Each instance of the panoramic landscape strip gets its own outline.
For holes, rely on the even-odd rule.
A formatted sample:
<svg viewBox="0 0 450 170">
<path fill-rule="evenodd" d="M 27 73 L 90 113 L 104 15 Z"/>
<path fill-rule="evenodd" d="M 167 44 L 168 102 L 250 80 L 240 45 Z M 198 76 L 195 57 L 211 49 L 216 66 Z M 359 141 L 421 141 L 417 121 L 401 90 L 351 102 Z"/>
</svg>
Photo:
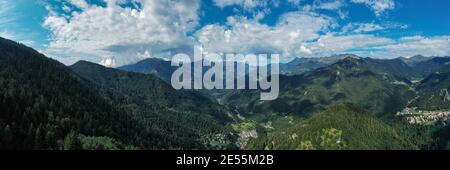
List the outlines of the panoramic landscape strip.
<svg viewBox="0 0 450 170">
<path fill-rule="evenodd" d="M 449 1 L 371 0 L 143 0 L 0 0 L 0 150 L 151 150 L 171 154 L 170 160 L 173 165 L 196 165 L 206 167 L 219 165 L 242 164 L 273 166 L 289 158 L 277 151 L 305 154 L 307 150 L 450 150 L 450 24 Z M 189 154 L 198 151 L 218 151 L 222 155 Z"/>
</svg>

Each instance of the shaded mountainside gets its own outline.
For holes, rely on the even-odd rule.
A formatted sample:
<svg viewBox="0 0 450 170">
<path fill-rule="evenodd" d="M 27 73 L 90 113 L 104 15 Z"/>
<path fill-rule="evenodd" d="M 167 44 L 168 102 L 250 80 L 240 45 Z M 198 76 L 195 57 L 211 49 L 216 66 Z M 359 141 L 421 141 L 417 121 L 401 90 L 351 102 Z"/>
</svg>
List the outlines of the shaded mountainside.
<svg viewBox="0 0 450 170">
<path fill-rule="evenodd" d="M 81 72 L 74 73 L 71 69 L 23 45 L 4 39 L 0 39 L 0 107 L 2 111 L 0 115 L 0 149 L 147 149 L 157 149 L 222 148 L 228 145 L 228 136 L 219 134 L 230 134 L 224 126 L 227 118 L 218 116 L 225 112 L 212 103 L 207 106 L 201 106 L 197 104 L 209 103 L 203 97 L 187 92 L 177 92 L 156 77 L 123 72 L 83 62 L 78 63 L 79 68 L 92 76 L 79 77 Z"/>
<path fill-rule="evenodd" d="M 144 127 L 134 122 L 131 116 L 117 110 L 79 81 L 80 79 L 62 64 L 48 58 L 34 50 L 23 45 L 4 39 L 0 39 L 0 106 L 1 110 L 0 119 L 1 144 L 0 148 L 5 149 L 76 149 L 82 146 L 86 149 L 95 148 L 131 148 L 135 146 L 142 147 L 138 142 L 148 140 L 147 144 L 155 142 L 152 138 L 157 137 L 156 132 L 146 131 Z"/>
<path fill-rule="evenodd" d="M 357 58 L 347 58 L 330 66 L 312 71 L 301 75 L 293 76 L 280 76 L 280 94 L 279 98 L 273 101 L 259 101 L 259 92 L 255 91 L 238 91 L 232 92 L 225 96 L 223 100 L 239 109 L 241 113 L 256 113 L 260 112 L 267 113 L 280 113 L 290 115 L 307 115 L 315 112 L 324 110 L 335 103 L 344 102 L 352 103 L 362 107 L 371 112 L 378 115 L 393 113 L 402 109 L 413 96 L 414 92 L 410 88 L 407 81 L 406 82 L 390 74 L 378 74 L 371 63 L 365 59 Z"/>
<path fill-rule="evenodd" d="M 186 144 L 181 148 L 195 148 L 193 144 L 200 139 L 205 143 L 216 143 L 214 136 L 222 134 L 224 139 L 216 139 L 222 142 L 226 141 L 229 130 L 224 126 L 231 120 L 227 114 L 227 110 L 215 102 L 207 98 L 196 92 L 190 91 L 178 91 L 174 89 L 169 85 L 155 76 L 138 73 L 133 73 L 105 67 L 90 62 L 80 61 L 69 67 L 75 72 L 83 78 L 93 83 L 95 88 L 109 101 L 114 105 L 123 109 L 134 115 L 138 121 L 147 126 L 162 130 L 163 134 L 172 135 L 178 142 Z M 218 147 L 226 147 L 224 146 L 215 146 Z"/>
<path fill-rule="evenodd" d="M 420 82 L 416 89 L 417 89 L 417 98 L 414 99 L 411 104 L 412 107 L 417 107 L 421 110 L 445 110 L 450 109 L 450 99 L 449 95 L 450 87 L 450 64 L 442 65 L 440 70 L 430 75 Z"/>
<path fill-rule="evenodd" d="M 326 67 L 339 61 L 345 58 L 350 57 L 358 57 L 355 55 L 347 54 L 344 54 L 340 55 L 335 55 L 327 57 L 304 58 L 296 58 L 293 60 L 287 63 L 283 64 L 280 65 L 280 73 L 286 75 L 296 75 L 320 68 Z"/>
<path fill-rule="evenodd" d="M 387 74 L 394 77 L 405 81 L 419 79 L 421 78 L 421 74 L 415 70 L 402 60 L 400 59 L 376 59 L 366 58 L 365 60 L 368 62 L 373 72 L 380 74 Z"/>
<path fill-rule="evenodd" d="M 403 61 L 407 64 L 412 67 L 418 64 L 418 63 L 426 61 L 431 59 L 433 57 L 427 57 L 420 55 L 415 55 L 417 56 L 408 57 L 410 58 L 401 57 L 397 58 Z"/>
<path fill-rule="evenodd" d="M 330 149 L 332 150 L 349 149 L 353 150 L 368 149 L 419 149 L 407 135 L 403 134 L 390 126 L 371 114 L 364 111 L 354 106 L 347 104 L 339 104 L 330 108 L 323 112 L 315 114 L 310 118 L 306 120 L 287 128 L 277 130 L 266 135 L 262 135 L 256 139 L 252 139 L 247 146 L 247 149 L 266 149 L 275 150 L 280 149 L 284 150 L 289 149 L 311 150 L 315 149 L 324 150 Z"/>
<path fill-rule="evenodd" d="M 216 102 L 209 99 L 194 91 L 181 91 L 173 89 L 170 85 L 161 80 L 157 76 L 128 72 L 104 67 L 100 65 L 84 61 L 80 61 L 69 67 L 80 76 L 85 79 L 93 83 L 97 86 L 98 90 L 106 94 L 112 94 L 111 98 L 118 94 L 123 97 L 120 102 L 131 100 L 133 104 L 144 105 L 153 109 L 169 108 L 202 113 L 216 117 L 219 120 L 228 121 L 224 110 Z"/>
<path fill-rule="evenodd" d="M 132 72 L 148 74 L 153 74 L 167 82 L 170 82 L 172 74 L 176 69 L 178 67 L 173 67 L 171 66 L 171 62 L 156 58 L 150 58 L 138 62 L 138 63 L 123 66 L 118 68 L 118 69 Z"/>
<path fill-rule="evenodd" d="M 325 67 L 329 65 L 327 64 L 319 61 L 307 59 L 308 58 L 295 58 L 294 60 L 280 65 L 280 70 L 281 74 L 288 75 L 296 75 L 304 73 L 315 69 Z"/>
<path fill-rule="evenodd" d="M 415 70 L 422 74 L 424 77 L 436 72 L 440 70 L 441 68 L 442 67 L 448 63 L 450 63 L 450 57 L 434 57 L 429 60 L 423 61 L 416 64 L 413 68 Z"/>
</svg>

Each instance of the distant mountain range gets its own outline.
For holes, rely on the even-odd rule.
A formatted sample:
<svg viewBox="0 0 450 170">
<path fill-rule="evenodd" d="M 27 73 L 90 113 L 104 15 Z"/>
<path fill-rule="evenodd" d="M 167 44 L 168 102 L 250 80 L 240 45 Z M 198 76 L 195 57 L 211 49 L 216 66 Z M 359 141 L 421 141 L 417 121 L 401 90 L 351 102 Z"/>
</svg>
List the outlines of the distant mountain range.
<svg viewBox="0 0 450 170">
<path fill-rule="evenodd" d="M 417 56 L 408 57 L 410 58 L 403 57 L 399 57 L 399 59 L 403 61 L 410 66 L 414 66 L 419 63 L 422 62 L 429 60 L 429 59 L 433 57 L 427 57 L 420 55 L 415 55 Z"/>
<path fill-rule="evenodd" d="M 420 79 L 439 70 L 444 64 L 450 62 L 450 57 L 426 57 L 419 55 L 408 58 L 402 57 L 391 59 L 379 59 L 365 58 L 370 62 L 376 71 L 389 72 L 396 76 L 411 79 Z M 289 62 L 280 64 L 280 74 L 287 75 L 297 75 L 317 69 L 329 66 L 337 62 L 346 58 L 362 58 L 358 56 L 350 54 L 343 54 L 341 55 L 335 55 L 327 57 L 303 58 L 296 58 Z M 122 66 L 118 68 L 122 70 L 147 74 L 152 74 L 156 75 L 167 82 L 170 82 L 171 75 L 177 68 L 171 66 L 171 62 L 162 59 L 154 58 L 149 58 L 133 64 Z"/>
<path fill-rule="evenodd" d="M 281 74 L 288 75 L 296 75 L 310 71 L 316 69 L 328 66 L 335 63 L 340 60 L 344 59 L 348 57 L 359 58 L 358 56 L 349 54 L 343 54 L 341 55 L 337 55 L 326 57 L 305 58 L 296 58 L 291 61 L 287 63 L 283 64 L 280 65 L 280 70 Z"/>
<path fill-rule="evenodd" d="M 176 67 L 172 67 L 170 61 L 168 61 L 156 58 L 149 58 L 138 62 L 134 64 L 122 66 L 118 68 L 118 69 L 126 71 L 140 73 L 149 74 L 153 74 L 159 77 L 165 81 L 170 83 L 172 73 L 176 70 Z"/>
<path fill-rule="evenodd" d="M 304 74 L 291 76 L 281 76 L 280 81 L 280 97 L 274 101 L 260 102 L 254 92 L 248 91 L 236 92 L 228 94 L 224 100 L 241 109 L 246 112 L 251 112 L 255 110 L 260 110 L 263 112 L 273 113 L 273 112 L 285 114 L 303 115 L 325 110 L 327 108 L 340 102 L 345 102 L 357 104 L 376 114 L 394 113 L 406 106 L 409 99 L 413 97 L 414 92 L 409 89 L 409 81 L 398 78 L 393 74 L 389 74 L 391 70 L 385 69 L 381 72 L 379 63 L 372 60 L 363 58 L 347 57 L 327 67 L 320 68 Z"/>
<path fill-rule="evenodd" d="M 280 87 L 280 97 L 272 101 L 260 101 L 258 90 L 233 90 L 211 91 L 174 90 L 169 83 L 172 73 L 176 68 L 171 66 L 170 62 L 153 58 L 115 69 L 84 61 L 80 61 L 70 66 L 66 66 L 41 54 L 30 48 L 12 41 L 0 38 L 0 123 L 0 149 L 50 149 L 54 150 L 69 149 L 255 149 L 445 149 L 450 138 L 448 123 L 450 119 L 450 57 L 431 57 L 415 56 L 410 58 L 382 59 L 363 58 L 355 55 L 339 55 L 321 58 L 298 58 L 288 63 L 281 64 Z M 411 116 L 420 121 L 411 122 Z M 405 116 L 404 111 L 413 111 Z"/>
</svg>

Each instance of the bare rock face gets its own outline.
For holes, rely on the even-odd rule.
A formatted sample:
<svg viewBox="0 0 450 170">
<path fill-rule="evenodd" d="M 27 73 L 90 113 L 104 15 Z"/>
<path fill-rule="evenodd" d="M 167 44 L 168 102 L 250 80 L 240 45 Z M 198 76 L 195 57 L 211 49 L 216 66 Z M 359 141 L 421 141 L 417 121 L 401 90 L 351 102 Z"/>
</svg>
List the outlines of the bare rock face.
<svg viewBox="0 0 450 170">
<path fill-rule="evenodd" d="M 447 89 L 442 89 L 440 93 L 440 96 L 444 96 L 443 97 L 444 102 L 449 101 L 450 101 L 450 97 Z"/>
<path fill-rule="evenodd" d="M 250 138 L 257 138 L 258 136 L 256 130 L 250 130 L 248 131 L 244 131 L 239 134 L 239 138 L 237 143 L 239 148 L 241 149 L 245 149 L 246 146 Z"/>
</svg>

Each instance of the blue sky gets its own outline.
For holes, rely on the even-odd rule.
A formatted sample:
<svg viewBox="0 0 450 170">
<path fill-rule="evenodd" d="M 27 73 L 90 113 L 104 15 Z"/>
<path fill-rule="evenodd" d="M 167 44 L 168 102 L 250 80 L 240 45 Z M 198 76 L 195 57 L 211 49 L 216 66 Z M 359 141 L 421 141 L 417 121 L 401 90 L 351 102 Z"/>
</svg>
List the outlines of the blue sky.
<svg viewBox="0 0 450 170">
<path fill-rule="evenodd" d="M 345 53 L 351 53 L 367 57 L 382 58 L 407 57 L 419 54 L 428 56 L 441 55 L 450 55 L 450 11 L 450 0 L 339 0 L 335 1 L 325 0 L 197 0 L 184 1 L 174 0 L 53 0 L 0 0 L 0 36 L 18 41 L 35 48 L 41 52 L 66 64 L 71 64 L 79 60 L 88 60 L 110 66 L 117 66 L 131 63 L 150 57 L 169 58 L 177 52 L 191 52 L 194 45 L 202 46 L 206 51 L 222 53 L 281 53 L 284 61 L 297 57 L 319 57 Z"/>
</svg>

